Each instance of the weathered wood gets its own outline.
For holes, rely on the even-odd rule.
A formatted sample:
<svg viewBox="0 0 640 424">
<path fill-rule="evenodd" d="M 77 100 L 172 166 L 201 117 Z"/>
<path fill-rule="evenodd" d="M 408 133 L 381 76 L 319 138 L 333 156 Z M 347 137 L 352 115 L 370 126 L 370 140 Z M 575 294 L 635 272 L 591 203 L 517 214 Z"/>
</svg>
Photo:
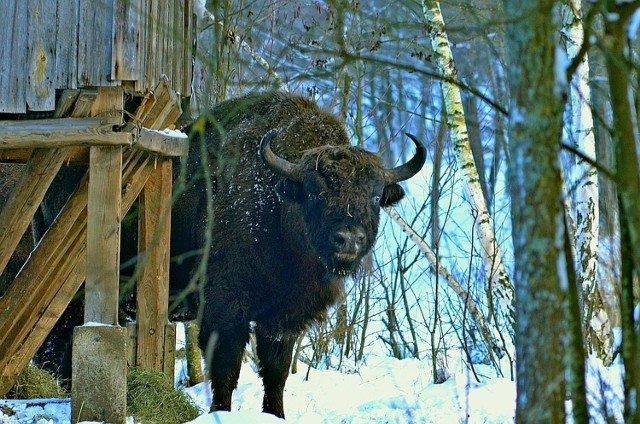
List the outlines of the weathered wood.
<svg viewBox="0 0 640 424">
<path fill-rule="evenodd" d="M 0 301 L 0 352 L 5 352 L 0 357 L 0 395 L 10 388 L 11 380 L 16 374 L 15 370 L 28 362 L 35 351 L 20 355 L 17 354 L 27 336 L 41 317 L 41 313 L 45 310 L 59 289 L 62 282 L 59 277 L 65 261 L 70 261 L 74 265 L 84 256 L 73 250 L 76 245 L 65 240 L 74 240 L 82 231 L 86 238 L 86 204 L 88 185 L 85 179 L 71 197 L 60 214 L 45 234 L 43 238 Z M 84 279 L 84 272 L 80 284 Z M 44 340 L 45 334 L 40 342 Z"/>
<path fill-rule="evenodd" d="M 134 90 L 138 92 L 145 92 L 146 82 L 147 78 L 146 73 L 146 61 L 147 39 L 148 22 L 149 18 L 148 11 L 148 0 L 138 0 L 140 9 L 139 20 L 139 44 L 138 48 L 139 74 L 139 78 L 134 83 Z"/>
<path fill-rule="evenodd" d="M 114 0 L 113 36 L 112 67 L 112 78 L 118 80 L 137 80 L 140 76 L 140 65 L 139 48 L 140 42 L 141 8 L 141 0 Z"/>
<path fill-rule="evenodd" d="M 112 39 L 111 41 L 113 22 L 113 1 L 97 0 L 99 1 L 81 1 L 79 10 L 78 49 L 78 86 L 105 86 L 118 85 L 117 81 L 111 81 Z"/>
<path fill-rule="evenodd" d="M 176 0 L 176 10 L 175 14 L 176 22 L 175 26 L 176 30 L 176 35 L 173 40 L 174 44 L 174 55 L 172 63 L 177 67 L 173 74 L 173 87 L 183 95 L 187 95 L 191 92 L 193 51 L 191 44 L 197 37 L 197 19 L 195 19 L 193 0 Z"/>
<path fill-rule="evenodd" d="M 158 11 L 162 2 L 155 1 L 147 1 L 147 11 L 146 46 L 144 60 L 144 66 L 146 79 L 143 89 L 151 90 L 158 83 L 160 75 L 157 71 L 157 68 L 154 63 L 157 63 L 157 57 L 160 53 L 159 34 L 158 28 L 159 24 L 158 15 Z"/>
<path fill-rule="evenodd" d="M 78 98 L 71 113 L 70 117 L 83 117 L 90 116 L 91 110 L 96 99 L 98 95 L 97 90 L 93 89 L 82 89 Z"/>
<path fill-rule="evenodd" d="M 28 3 L 24 1 L 13 1 L 3 7 L 2 13 L 4 17 L 0 26 L 0 48 L 0 92 L 0 113 L 26 113 L 26 86 L 27 82 L 25 75 L 27 68 L 27 51 Z"/>
<path fill-rule="evenodd" d="M 119 288 L 119 262 L 121 225 L 121 195 L 120 190 L 122 178 L 122 147 L 95 147 L 90 148 L 87 238 L 87 273 L 85 291 L 85 322 L 96 322 L 115 326 L 118 322 Z M 122 122 L 124 94 L 121 88 L 108 88 L 100 87 L 91 111 L 92 116 L 114 117 Z"/>
<path fill-rule="evenodd" d="M 172 67 L 171 61 L 172 57 L 172 48 L 173 44 L 170 40 L 174 35 L 174 31 L 173 27 L 174 21 L 172 16 L 174 8 L 174 1 L 170 0 L 163 2 L 159 2 L 160 7 L 159 14 L 159 42 L 162 54 L 157 59 L 155 64 L 158 69 L 159 75 L 168 75 L 169 81 L 173 82 Z"/>
<path fill-rule="evenodd" d="M 20 180 L 9 197 L 6 203 L 0 212 L 0 274 L 1 274 L 28 226 L 45 193 L 67 155 L 69 149 L 59 149 L 34 150 L 24 170 Z"/>
<path fill-rule="evenodd" d="M 173 29 L 172 37 L 170 40 L 171 49 L 169 65 L 172 67 L 171 73 L 174 89 L 180 92 L 183 92 L 183 78 L 184 64 L 182 63 L 183 57 L 183 50 L 188 47 L 183 43 L 187 40 L 184 37 L 185 28 L 187 23 L 185 18 L 185 5 L 189 3 L 189 0 L 174 0 L 174 9 L 172 17 L 173 21 L 172 25 Z"/>
<path fill-rule="evenodd" d="M 182 64 L 185 70 L 180 91 L 183 96 L 188 96 L 191 92 L 191 86 L 193 78 L 193 51 L 192 44 L 197 38 L 198 31 L 197 24 L 199 20 L 195 18 L 194 7 L 194 0 L 185 0 L 185 11 L 184 13 L 186 26 L 183 33 L 184 47 L 182 50 L 184 55 Z"/>
<path fill-rule="evenodd" d="M 91 107 L 90 116 L 95 117 L 114 117 L 119 119 L 119 124 L 123 124 L 124 104 L 124 90 L 120 87 L 97 87 L 97 95 Z"/>
<path fill-rule="evenodd" d="M 92 147 L 90 151 L 90 167 L 87 236 L 87 271 L 85 295 L 85 322 L 96 322 L 111 325 L 116 325 L 118 321 L 119 289 L 119 266 L 121 209 L 120 189 L 121 185 L 122 157 L 122 151 L 120 147 Z"/>
<path fill-rule="evenodd" d="M 55 323 L 75 294 L 85 278 L 86 262 L 86 210 L 88 194 L 88 183 L 86 177 L 80 184 L 22 269 L 4 296 L 0 298 L 0 377 L 0 396 L 4 395 L 15 382 L 18 376 L 41 345 Z M 130 209 L 154 168 L 154 164 L 144 152 L 134 151 L 127 154 L 124 163 L 122 182 L 122 217 Z"/>
<path fill-rule="evenodd" d="M 5 40 L 0 46 L 0 62 L 4 64 L 0 69 L 0 113 L 26 113 L 28 104 L 30 110 L 54 110 L 56 89 L 74 89 L 81 87 L 114 86 L 124 85 L 140 93 L 149 91 L 159 82 L 162 75 L 167 75 L 174 88 L 184 95 L 189 95 L 191 86 L 192 43 L 196 36 L 193 12 L 193 0 L 100 0 L 92 1 L 70 0 L 50 2 L 46 0 L 12 0 L 3 5 L 4 25 L 0 26 L 0 39 Z"/>
<path fill-rule="evenodd" d="M 26 163 L 31 155 L 33 149 L 0 149 L 0 163 Z M 66 165 L 89 164 L 89 147 L 79 147 L 75 148 L 71 147 L 63 163 Z"/>
<path fill-rule="evenodd" d="M 162 77 L 153 91 L 148 94 L 143 100 L 135 115 L 136 122 L 140 123 L 143 127 L 153 129 L 165 129 L 173 126 L 178 119 L 182 112 L 179 96 L 171 88 L 166 77 Z"/>
<path fill-rule="evenodd" d="M 61 118 L 69 116 L 76 117 L 81 117 L 86 116 L 90 113 L 91 107 L 97 95 L 97 91 L 92 90 L 90 97 L 90 102 L 87 101 L 86 90 L 69 89 L 63 91 L 58 100 L 54 114 L 54 118 Z M 25 163 L 31 155 L 33 149 L 4 149 L 0 148 L 0 162 L 9 163 Z M 68 154 L 64 161 L 67 164 L 88 164 L 88 149 L 84 147 L 72 147 L 68 149 Z M 83 106 L 76 107 L 79 102 Z"/>
<path fill-rule="evenodd" d="M 54 118 L 62 118 L 70 116 L 73 111 L 76 104 L 79 99 L 81 94 L 81 90 L 75 89 L 66 89 L 61 94 L 56 106 L 54 113 Z M 76 115 L 76 117 L 80 117 L 89 115 L 86 113 L 82 115 Z"/>
<path fill-rule="evenodd" d="M 136 308 L 137 334 L 136 364 L 142 367 L 163 370 L 165 343 L 165 327 L 168 322 L 169 266 L 170 260 L 170 215 L 172 195 L 172 161 L 167 158 L 156 158 L 156 167 L 147 182 L 140 197 L 138 249 L 143 266 L 137 284 Z"/>
<path fill-rule="evenodd" d="M 119 126 L 121 122 L 120 118 L 110 117 L 94 117 L 90 118 L 74 118 L 10 121 L 0 121 L 0 149 L 25 148 L 53 148 L 84 145 L 132 145 L 132 134 L 125 132 L 113 132 L 114 126 Z"/>
<path fill-rule="evenodd" d="M 164 156 L 184 156 L 188 154 L 188 139 L 186 134 L 176 135 L 172 135 L 175 133 L 170 133 L 157 130 L 150 130 L 145 128 L 141 128 L 138 136 L 134 140 L 134 146 L 151 152 L 159 153 Z"/>
<path fill-rule="evenodd" d="M 11 346 L 16 351 L 7 353 L 14 355 L 0 377 L 0 396 L 3 392 L 3 388 L 12 385 L 30 360 L 40 347 L 49 333 L 82 285 L 86 274 L 86 208 L 68 234 L 63 252 L 77 260 L 64 258 L 59 262 L 55 272 L 47 276 L 43 281 L 48 281 L 53 286 L 52 290 L 45 293 L 46 299 L 40 299 L 39 306 L 39 315 L 31 323 L 31 328 L 24 328 L 23 339 L 17 339 L 16 344 Z"/>
<path fill-rule="evenodd" d="M 55 88 L 66 89 L 73 89 L 77 88 L 77 62 L 78 40 L 78 18 L 79 4 L 80 0 L 66 0 L 57 2 L 57 21 L 55 43 L 55 70 L 56 74 L 55 81 Z"/>
<path fill-rule="evenodd" d="M 26 99 L 29 110 L 36 111 L 46 111 L 55 109 L 55 66 L 56 56 L 55 47 L 56 19 L 51 19 L 50 2 L 45 0 L 28 0 L 28 61 L 27 70 L 28 74 L 27 83 Z"/>
</svg>

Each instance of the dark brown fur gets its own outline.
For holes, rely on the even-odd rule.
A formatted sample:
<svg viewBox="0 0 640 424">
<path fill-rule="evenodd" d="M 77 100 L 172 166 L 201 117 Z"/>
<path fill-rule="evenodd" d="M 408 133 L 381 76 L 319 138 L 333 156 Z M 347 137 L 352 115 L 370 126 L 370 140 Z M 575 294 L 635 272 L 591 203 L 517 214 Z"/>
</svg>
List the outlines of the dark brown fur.
<svg viewBox="0 0 640 424">
<path fill-rule="evenodd" d="M 263 410 L 278 416 L 284 416 L 282 396 L 291 361 L 293 345 L 299 334 L 313 322 L 324 318 L 328 306 L 332 305 L 342 293 L 344 276 L 356 271 L 362 258 L 371 248 L 377 236 L 380 206 L 392 204 L 401 199 L 404 193 L 396 183 L 386 185 L 381 157 L 359 148 L 350 146 L 343 122 L 305 97 L 279 93 L 252 95 L 222 103 L 187 129 L 191 135 L 191 152 L 186 166 L 188 177 L 200 181 L 176 203 L 175 216 L 191 215 L 192 222 L 209 222 L 205 212 L 207 203 L 203 168 L 211 172 L 213 216 L 210 222 L 212 249 L 208 257 L 208 272 L 203 291 L 205 304 L 201 321 L 200 346 L 209 352 L 208 370 L 214 393 L 213 409 L 230 409 L 231 395 L 237 383 L 243 350 L 249 338 L 250 322 L 254 321 L 260 370 L 265 390 Z M 299 182 L 283 178 L 267 167 L 259 155 L 260 141 L 272 128 L 278 131 L 271 144 L 275 154 L 304 167 L 304 180 Z M 173 228 L 183 232 L 182 240 L 193 240 L 193 245 L 180 245 L 180 252 L 200 248 L 205 238 L 202 224 L 191 229 Z M 204 167 L 201 152 L 208 151 L 209 166 Z"/>
<path fill-rule="evenodd" d="M 283 390 L 288 375 L 295 340 L 311 323 L 324 319 L 327 310 L 342 294 L 344 277 L 358 270 L 361 259 L 372 247 L 378 231 L 379 207 L 393 204 L 404 196 L 403 190 L 383 167 L 381 157 L 359 148 L 350 146 L 343 122 L 303 96 L 272 92 L 251 95 L 221 103 L 186 129 L 190 136 L 190 153 L 186 160 L 174 163 L 177 197 L 172 214 L 170 285 L 172 294 L 180 296 L 189 287 L 186 316 L 195 314 L 198 299 L 201 312 L 200 346 L 207 352 L 208 370 L 214 393 L 213 409 L 231 409 L 231 395 L 237 384 L 243 350 L 249 338 L 250 323 L 254 321 L 260 372 L 265 388 L 263 410 L 284 417 Z M 68 377 L 71 329 L 82 322 L 82 304 L 79 300 L 65 313 L 48 339 L 40 357 Z M 34 234 L 39 238 L 65 202 L 85 169 L 64 168 L 55 180 L 34 220 Z M 269 142 L 274 153 L 302 170 L 300 180 L 284 178 L 280 169 L 267 164 L 261 157 L 260 143 L 272 129 L 278 132 Z M 135 247 L 135 220 L 125 220 L 121 252 Z M 417 141 L 418 151 L 404 180 L 417 172 L 424 162 L 424 149 Z M 195 292 L 190 282 L 194 278 L 201 283 Z"/>
</svg>

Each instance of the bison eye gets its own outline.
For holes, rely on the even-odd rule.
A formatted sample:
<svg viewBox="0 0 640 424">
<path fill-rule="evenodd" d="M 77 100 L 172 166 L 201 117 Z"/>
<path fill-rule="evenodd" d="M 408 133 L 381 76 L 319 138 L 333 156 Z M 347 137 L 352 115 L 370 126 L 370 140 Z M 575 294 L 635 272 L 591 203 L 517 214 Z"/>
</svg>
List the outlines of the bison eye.
<svg viewBox="0 0 640 424">
<path fill-rule="evenodd" d="M 379 195 L 375 195 L 372 200 L 373 200 L 373 203 L 378 204 L 380 204 L 381 196 Z"/>
</svg>

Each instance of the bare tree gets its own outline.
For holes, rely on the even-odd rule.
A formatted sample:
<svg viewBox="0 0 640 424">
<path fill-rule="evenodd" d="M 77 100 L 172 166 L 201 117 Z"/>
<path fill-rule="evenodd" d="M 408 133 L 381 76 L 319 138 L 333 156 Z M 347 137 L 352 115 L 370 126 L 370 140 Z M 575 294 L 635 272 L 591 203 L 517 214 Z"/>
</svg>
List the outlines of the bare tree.
<svg viewBox="0 0 640 424">
<path fill-rule="evenodd" d="M 587 346 L 606 364 L 612 363 L 613 355 L 613 345 L 610 320 L 603 303 L 603 290 L 597 275 L 597 255 L 599 231 L 599 194 L 597 169 L 581 157 L 577 157 L 574 172 L 575 185 L 574 221 L 577 227 L 575 233 L 575 244 L 577 271 L 577 283 L 581 286 L 584 323 L 584 331 Z M 576 148 L 595 161 L 596 151 L 594 125 L 591 110 L 591 92 L 589 84 L 589 67 L 588 54 L 584 51 L 585 45 L 581 1 L 571 0 L 563 10 L 562 41 L 570 61 L 576 61 L 575 72 L 569 86 L 569 103 L 571 115 L 571 137 Z"/>
<path fill-rule="evenodd" d="M 513 286 L 504 265 L 503 256 L 495 236 L 492 217 L 489 213 L 469 140 L 461 96 L 457 80 L 457 72 L 449 44 L 439 3 L 435 1 L 423 0 L 422 5 L 424 17 L 427 24 L 438 68 L 442 75 L 441 83 L 448 125 L 460 171 L 463 173 L 466 188 L 472 207 L 478 215 L 476 233 L 481 244 L 480 251 L 483 261 L 486 278 L 494 301 L 491 306 L 498 330 L 504 332 L 502 335 L 504 343 L 496 341 L 495 345 L 503 347 L 507 354 L 513 355 L 513 334 L 515 314 L 513 308 Z"/>
</svg>

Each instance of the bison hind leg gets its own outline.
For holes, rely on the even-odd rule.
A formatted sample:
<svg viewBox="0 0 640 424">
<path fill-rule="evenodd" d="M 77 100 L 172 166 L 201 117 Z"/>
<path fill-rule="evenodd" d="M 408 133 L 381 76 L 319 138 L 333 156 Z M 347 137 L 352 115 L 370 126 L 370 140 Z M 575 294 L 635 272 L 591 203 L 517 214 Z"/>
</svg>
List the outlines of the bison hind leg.
<svg viewBox="0 0 640 424">
<path fill-rule="evenodd" d="M 256 330 L 256 348 L 259 361 L 259 371 L 262 378 L 264 387 L 263 412 L 272 414 L 283 419 L 284 417 L 283 392 L 288 375 L 292 359 L 293 348 L 296 340 L 296 336 L 282 336 L 276 338 L 261 331 L 259 325 Z"/>
</svg>

